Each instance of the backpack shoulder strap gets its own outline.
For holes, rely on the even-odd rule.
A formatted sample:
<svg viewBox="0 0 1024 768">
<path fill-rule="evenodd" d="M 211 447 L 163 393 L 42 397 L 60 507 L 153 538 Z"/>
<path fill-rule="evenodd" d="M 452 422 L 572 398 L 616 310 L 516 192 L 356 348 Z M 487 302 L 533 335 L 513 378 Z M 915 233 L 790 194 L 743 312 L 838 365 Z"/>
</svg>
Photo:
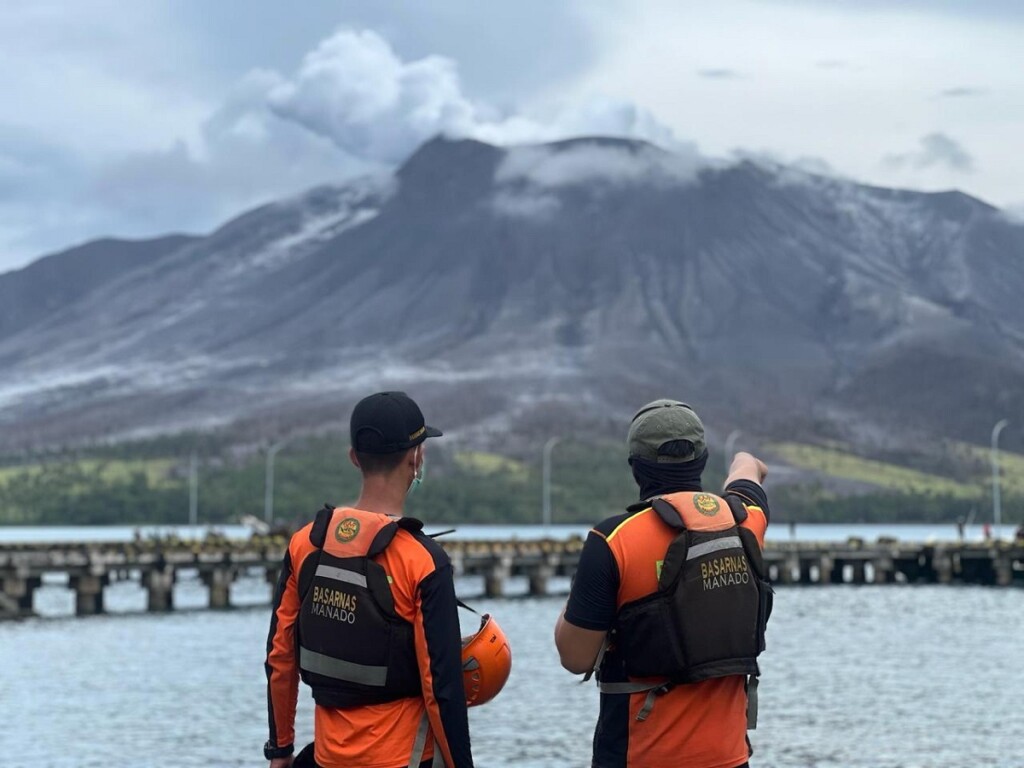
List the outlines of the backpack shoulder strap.
<svg viewBox="0 0 1024 768">
<path fill-rule="evenodd" d="M 659 578 L 659 590 L 664 591 L 672 588 L 679 577 L 689 555 L 690 541 L 690 532 L 683 528 L 669 546 L 662 562 Z"/>
<path fill-rule="evenodd" d="M 654 510 L 658 515 L 660 519 L 672 528 L 676 530 L 685 530 L 685 526 L 682 517 L 676 509 L 670 502 L 663 498 L 658 497 L 652 500 L 651 505 Z"/>
<path fill-rule="evenodd" d="M 309 534 L 310 542 L 319 550 L 323 549 L 330 521 L 334 512 L 334 507 L 328 503 L 325 503 L 324 507 L 318 511 L 315 517 L 314 522 Z"/>
<path fill-rule="evenodd" d="M 415 535 L 419 534 L 422 530 L 423 524 L 419 519 L 402 517 L 395 520 L 390 524 L 386 525 L 379 530 L 371 543 L 367 553 L 367 557 L 372 557 L 383 551 L 392 541 L 399 530 L 405 530 Z"/>
<path fill-rule="evenodd" d="M 749 515 L 740 498 L 733 494 L 726 494 L 724 497 L 732 513 L 737 525 L 741 524 L 746 520 Z"/>
</svg>

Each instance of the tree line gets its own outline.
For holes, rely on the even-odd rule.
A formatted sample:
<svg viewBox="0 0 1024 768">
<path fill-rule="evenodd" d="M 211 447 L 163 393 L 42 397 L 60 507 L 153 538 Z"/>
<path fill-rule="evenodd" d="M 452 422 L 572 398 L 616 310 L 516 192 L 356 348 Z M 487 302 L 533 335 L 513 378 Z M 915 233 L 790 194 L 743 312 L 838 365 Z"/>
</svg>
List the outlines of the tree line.
<svg viewBox="0 0 1024 768">
<path fill-rule="evenodd" d="M 210 438 L 204 444 L 182 438 L 146 444 L 98 449 L 87 456 L 43 456 L 24 469 L 9 466 L 0 472 L 0 524 L 55 525 L 187 523 L 189 510 L 188 454 L 199 445 L 198 502 L 200 523 L 232 523 L 244 516 L 264 517 L 265 451 L 242 451 Z M 426 480 L 409 501 L 409 514 L 436 523 L 525 524 L 541 522 L 542 494 L 540 461 L 524 462 L 485 455 L 488 461 L 474 461 L 434 445 L 428 454 Z M 881 492 L 839 497 L 817 484 L 769 488 L 774 522 L 952 522 L 976 509 L 978 521 L 990 519 L 990 502 L 980 495 L 976 503 L 942 495 Z M 555 523 L 591 523 L 622 510 L 638 496 L 619 442 L 560 442 L 552 456 L 552 514 Z M 324 503 L 341 504 L 353 501 L 358 494 L 359 476 L 348 460 L 346 442 L 338 437 L 306 439 L 289 445 L 278 454 L 275 463 L 274 518 L 289 527 L 308 521 Z M 710 491 L 719 489 L 724 478 L 722 456 L 712 456 L 703 480 Z M 1004 521 L 1022 520 L 1023 498 L 1004 497 Z M 166 471 L 157 474 L 146 462 L 162 460 Z M 179 458 L 167 462 L 170 452 Z"/>
</svg>

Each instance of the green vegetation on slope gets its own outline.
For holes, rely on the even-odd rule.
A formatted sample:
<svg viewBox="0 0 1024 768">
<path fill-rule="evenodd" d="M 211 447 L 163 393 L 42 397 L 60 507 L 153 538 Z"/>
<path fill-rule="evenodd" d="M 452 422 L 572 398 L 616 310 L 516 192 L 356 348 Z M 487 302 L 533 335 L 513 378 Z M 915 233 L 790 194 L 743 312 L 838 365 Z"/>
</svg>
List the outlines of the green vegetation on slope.
<svg viewBox="0 0 1024 768">
<path fill-rule="evenodd" d="M 83 524 L 161 522 L 188 522 L 188 442 L 183 440 L 158 446 L 175 448 L 179 455 L 172 457 L 147 442 L 134 453 L 126 446 L 98 451 L 99 456 L 79 457 L 54 456 L 28 464 L 0 467 L 0 524 Z M 432 442 L 427 455 L 426 481 L 410 500 L 409 513 L 437 522 L 511 523 L 541 522 L 541 472 L 539 457 L 535 465 L 491 453 L 452 451 Z M 554 522 L 591 522 L 619 510 L 635 499 L 635 488 L 619 442 L 586 445 L 565 441 L 552 454 L 552 504 Z M 354 500 L 358 493 L 358 473 L 349 461 L 343 437 L 298 440 L 278 452 L 275 464 L 274 518 L 293 524 L 310 518 L 325 502 L 340 504 Z M 265 453 L 257 450 L 238 457 L 227 447 L 206 442 L 199 453 L 199 522 L 229 522 L 246 515 L 264 518 Z"/>
<path fill-rule="evenodd" d="M 963 443 L 947 442 L 942 445 L 940 466 L 943 474 L 908 468 L 888 461 L 860 457 L 836 445 L 821 446 L 795 443 L 768 444 L 764 449 L 791 466 L 820 474 L 823 481 L 777 488 L 772 494 L 772 505 L 777 521 L 786 520 L 812 522 L 856 521 L 861 522 L 949 522 L 975 515 L 977 520 L 991 520 L 991 469 L 989 449 Z M 1004 522 L 1015 522 L 1024 519 L 1024 456 L 1002 452 L 1000 458 Z M 837 493 L 827 487 L 826 479 L 836 479 L 860 484 L 868 490 L 854 495 Z"/>
<path fill-rule="evenodd" d="M 199 457 L 199 519 L 201 523 L 232 522 L 245 515 L 264 518 L 265 450 L 241 451 L 215 435 L 185 436 L 100 448 L 82 454 L 40 457 L 30 461 L 0 463 L 0 524 L 88 524 L 185 523 L 188 518 L 188 457 L 194 449 Z M 791 466 L 861 485 L 868 490 L 860 495 L 840 495 L 825 481 L 792 486 L 769 485 L 774 521 L 952 521 L 976 509 L 981 520 L 990 508 L 987 450 L 951 443 L 948 462 L 957 475 L 941 476 L 883 460 L 859 458 L 836 445 L 818 446 L 783 443 L 764 447 Z M 436 523 L 540 523 L 542 503 L 540 449 L 532 461 L 483 452 L 455 450 L 440 440 L 429 443 L 426 482 L 410 500 L 409 513 Z M 552 505 L 554 522 L 591 523 L 619 511 L 637 497 L 620 441 L 584 442 L 565 440 L 552 453 Z M 339 504 L 354 500 L 358 492 L 358 474 L 348 461 L 346 440 L 341 436 L 298 439 L 282 449 L 275 460 L 275 519 L 292 525 L 308 520 L 324 502 Z M 1024 503 L 1024 456 L 1004 454 L 1004 519 L 1019 521 Z M 712 455 L 704 480 L 708 490 L 722 487 L 722 455 Z"/>
<path fill-rule="evenodd" d="M 978 494 L 978 485 L 959 482 L 940 476 L 898 466 L 880 461 L 860 457 L 836 448 L 794 443 L 767 444 L 766 449 L 792 466 L 817 472 L 830 477 L 853 481 L 875 486 L 884 491 L 895 491 L 914 496 L 942 496 L 960 499 L 975 499 Z"/>
</svg>

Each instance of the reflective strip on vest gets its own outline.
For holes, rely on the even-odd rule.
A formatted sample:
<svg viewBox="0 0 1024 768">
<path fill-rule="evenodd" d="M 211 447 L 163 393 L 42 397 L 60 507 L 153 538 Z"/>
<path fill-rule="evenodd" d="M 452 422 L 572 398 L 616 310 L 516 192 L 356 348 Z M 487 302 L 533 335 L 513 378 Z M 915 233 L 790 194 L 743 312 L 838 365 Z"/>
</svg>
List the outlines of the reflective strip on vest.
<svg viewBox="0 0 1024 768">
<path fill-rule="evenodd" d="M 338 581 L 354 584 L 361 587 L 366 588 L 367 584 L 366 578 L 363 574 L 349 570 L 321 564 L 316 569 L 315 575 Z"/>
<path fill-rule="evenodd" d="M 384 666 L 377 666 L 363 665 L 334 658 L 300 647 L 299 660 L 299 667 L 306 671 L 332 678 L 370 686 L 382 686 L 386 684 L 388 668 Z"/>
<path fill-rule="evenodd" d="M 709 541 L 690 547 L 687 554 L 687 561 L 703 556 L 710 553 L 728 549 L 742 549 L 742 542 L 738 536 L 731 536 Z"/>
</svg>

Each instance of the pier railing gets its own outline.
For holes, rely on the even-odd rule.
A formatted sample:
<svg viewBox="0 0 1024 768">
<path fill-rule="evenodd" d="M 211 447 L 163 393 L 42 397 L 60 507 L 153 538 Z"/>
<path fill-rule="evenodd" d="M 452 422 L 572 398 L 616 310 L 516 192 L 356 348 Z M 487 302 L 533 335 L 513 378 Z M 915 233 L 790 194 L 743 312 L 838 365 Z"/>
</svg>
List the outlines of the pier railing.
<svg viewBox="0 0 1024 768">
<path fill-rule="evenodd" d="M 228 608 L 231 604 L 231 586 L 240 576 L 256 576 L 275 583 L 288 542 L 282 537 L 255 536 L 244 541 L 213 536 L 197 542 L 170 538 L 134 541 L 63 544 L 0 544 L 0 619 L 32 615 L 34 594 L 47 574 L 63 574 L 75 596 L 76 615 L 104 613 L 104 587 L 115 581 L 133 580 L 146 590 L 148 611 L 168 611 L 174 608 L 174 584 L 184 576 L 199 578 L 208 589 L 210 608 Z M 852 538 L 844 542 L 768 542 L 764 554 L 771 579 L 778 584 L 826 584 L 965 583 L 998 586 L 1024 585 L 1024 541 L 952 542 L 909 543 L 885 538 L 871 543 Z M 584 541 L 576 537 L 568 539 L 486 541 L 442 540 L 458 576 L 483 577 L 483 593 L 491 598 L 506 594 L 507 583 L 516 576 L 525 581 L 528 595 L 548 594 L 552 578 L 571 576 L 575 571 Z"/>
</svg>

